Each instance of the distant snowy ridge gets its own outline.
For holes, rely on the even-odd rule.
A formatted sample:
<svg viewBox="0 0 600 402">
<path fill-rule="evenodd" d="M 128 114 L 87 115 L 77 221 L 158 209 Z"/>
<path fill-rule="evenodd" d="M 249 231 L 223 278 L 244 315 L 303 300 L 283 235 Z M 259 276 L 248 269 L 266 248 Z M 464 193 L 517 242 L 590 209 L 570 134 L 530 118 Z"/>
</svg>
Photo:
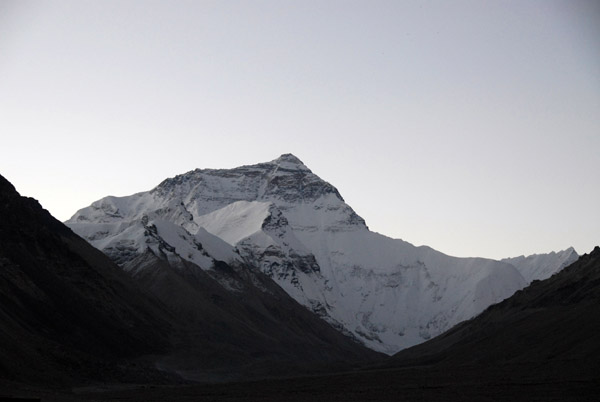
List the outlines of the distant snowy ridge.
<svg viewBox="0 0 600 402">
<path fill-rule="evenodd" d="M 526 285 L 527 281 L 514 264 L 479 258 L 458 258 L 447 256 L 428 247 L 419 247 L 369 231 L 364 221 L 344 201 L 337 189 L 314 174 L 295 156 L 286 154 L 271 162 L 231 169 L 198 169 L 166 180 L 150 191 L 126 197 L 106 197 L 79 211 L 66 224 L 116 261 L 124 263 L 147 248 L 167 259 L 177 256 L 194 262 L 209 271 L 214 260 L 242 261 L 258 268 L 275 280 L 288 294 L 345 333 L 356 338 L 372 349 L 391 354 L 437 335 L 461 321 L 475 316 L 491 304 L 501 301 Z M 532 280 L 549 270 L 537 267 L 541 259 L 532 262 L 527 271 Z"/>
<path fill-rule="evenodd" d="M 544 280 L 576 261 L 579 257 L 578 253 L 571 247 L 558 252 L 553 252 L 546 254 L 536 254 L 528 256 L 522 256 L 502 259 L 501 261 L 514 265 L 524 278 L 528 284 L 535 280 Z"/>
</svg>

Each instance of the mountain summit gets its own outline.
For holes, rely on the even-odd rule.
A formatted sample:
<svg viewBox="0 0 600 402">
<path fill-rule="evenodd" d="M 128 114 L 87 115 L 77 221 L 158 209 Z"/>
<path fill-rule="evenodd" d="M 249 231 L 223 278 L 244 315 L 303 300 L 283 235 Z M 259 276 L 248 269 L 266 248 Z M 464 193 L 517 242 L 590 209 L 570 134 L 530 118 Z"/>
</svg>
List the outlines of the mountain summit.
<svg viewBox="0 0 600 402">
<path fill-rule="evenodd" d="M 273 161 L 273 163 L 280 165 L 280 166 L 286 164 L 293 165 L 298 169 L 304 169 L 308 170 L 308 169 L 300 159 L 294 155 L 290 153 L 286 153 L 288 154 L 283 154 L 278 158 Z"/>
<path fill-rule="evenodd" d="M 419 247 L 369 231 L 365 221 L 347 204 L 334 186 L 318 177 L 293 154 L 285 154 L 270 162 L 230 169 L 198 169 L 165 180 L 152 190 L 125 197 L 106 197 L 78 211 L 66 224 L 124 267 L 148 248 L 170 259 L 174 256 L 196 263 L 208 272 L 214 269 L 213 259 L 205 258 L 220 249 L 220 259 L 228 261 L 236 260 L 257 268 L 277 282 L 289 295 L 341 331 L 375 350 L 390 354 L 406 347 L 420 343 L 481 312 L 488 306 L 509 296 L 526 285 L 524 277 L 512 264 L 481 258 L 453 258 L 427 247 Z M 204 255 L 194 243 L 210 245 L 203 248 Z"/>
</svg>

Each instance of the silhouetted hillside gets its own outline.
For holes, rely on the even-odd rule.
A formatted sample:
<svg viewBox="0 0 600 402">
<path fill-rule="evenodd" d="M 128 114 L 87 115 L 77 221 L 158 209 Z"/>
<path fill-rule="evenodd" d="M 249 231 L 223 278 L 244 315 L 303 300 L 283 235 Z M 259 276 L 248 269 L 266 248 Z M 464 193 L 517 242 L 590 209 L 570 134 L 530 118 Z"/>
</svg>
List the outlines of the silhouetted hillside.
<svg viewBox="0 0 600 402">
<path fill-rule="evenodd" d="M 10 183 L 0 176 L 0 322 L 0 377 L 26 382 L 36 382 L 57 385 L 63 382 L 80 381 L 95 378 L 128 378 L 127 374 L 116 369 L 116 362 L 151 353 L 164 353 L 168 347 L 169 316 L 161 305 L 142 292 L 132 279 L 100 252 L 95 249 L 54 218 L 33 199 L 21 197 Z"/>
</svg>

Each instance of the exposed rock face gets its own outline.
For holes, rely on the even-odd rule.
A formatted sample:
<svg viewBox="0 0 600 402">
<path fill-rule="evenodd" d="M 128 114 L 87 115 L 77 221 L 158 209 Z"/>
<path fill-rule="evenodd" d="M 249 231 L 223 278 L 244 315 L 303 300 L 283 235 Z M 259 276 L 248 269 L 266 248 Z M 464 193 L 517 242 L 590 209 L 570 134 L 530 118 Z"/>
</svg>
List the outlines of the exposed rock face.
<svg viewBox="0 0 600 402">
<path fill-rule="evenodd" d="M 174 253 L 211 271 L 211 260 L 201 263 L 199 255 L 181 240 L 210 233 L 234 247 L 236 256 L 229 256 L 227 261 L 237 260 L 258 267 L 277 282 L 288 294 L 337 328 L 361 341 L 370 348 L 390 354 L 404 348 L 424 341 L 473 316 L 525 286 L 525 279 L 512 264 L 479 258 L 453 258 L 427 247 L 415 247 L 409 243 L 370 232 L 364 221 L 345 202 L 335 187 L 322 180 L 293 155 L 286 154 L 271 162 L 225 170 L 199 169 L 166 180 L 150 191 L 126 197 L 106 197 L 77 212 L 67 223 L 75 231 L 119 262 L 121 257 L 113 252 L 121 247 L 125 259 L 152 246 L 129 229 L 143 219 L 162 223 L 164 232 L 184 231 L 167 243 L 174 247 Z"/>
</svg>

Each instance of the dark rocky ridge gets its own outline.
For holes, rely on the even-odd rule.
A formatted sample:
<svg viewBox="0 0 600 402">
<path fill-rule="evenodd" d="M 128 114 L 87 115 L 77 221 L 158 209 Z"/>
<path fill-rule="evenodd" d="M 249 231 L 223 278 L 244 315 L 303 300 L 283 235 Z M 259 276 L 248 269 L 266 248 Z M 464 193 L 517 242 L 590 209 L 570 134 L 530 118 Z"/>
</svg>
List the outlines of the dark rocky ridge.
<svg viewBox="0 0 600 402">
<path fill-rule="evenodd" d="M 106 257 L 54 218 L 33 199 L 21 197 L 10 183 L 0 175 L 0 314 L 2 325 L 0 332 L 0 377 L 22 381 L 39 382 L 50 384 L 99 378 L 129 377 L 115 368 L 118 362 L 146 354 L 164 352 L 168 345 L 169 315 L 158 302 L 144 294 L 130 278 Z"/>
</svg>

